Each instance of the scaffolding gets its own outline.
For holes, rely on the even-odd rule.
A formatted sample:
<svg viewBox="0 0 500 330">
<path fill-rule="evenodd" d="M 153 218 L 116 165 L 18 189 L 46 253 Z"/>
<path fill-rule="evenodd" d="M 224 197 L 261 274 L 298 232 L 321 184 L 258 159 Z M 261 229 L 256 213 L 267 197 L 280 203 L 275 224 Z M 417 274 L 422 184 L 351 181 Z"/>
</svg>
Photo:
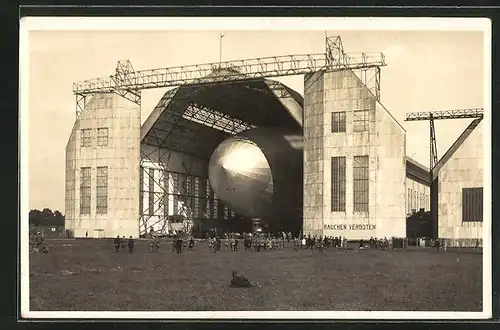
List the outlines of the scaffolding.
<svg viewBox="0 0 500 330">
<path fill-rule="evenodd" d="M 429 128 L 430 142 L 430 162 L 429 169 L 431 173 L 434 168 L 438 162 L 438 156 L 437 151 L 435 129 L 434 120 L 455 119 L 463 119 L 472 118 L 470 119 L 482 118 L 484 114 L 484 108 L 469 108 L 467 109 L 460 109 L 437 111 L 421 112 L 417 112 L 407 113 L 405 117 L 405 121 L 426 121 L 428 120 L 430 124 Z"/>
<path fill-rule="evenodd" d="M 239 81 L 306 74 L 322 71 L 330 71 L 351 70 L 356 72 L 368 87 L 374 82 L 374 86 L 370 88 L 375 96 L 380 100 L 380 67 L 386 66 L 384 53 L 369 53 L 349 54 L 344 52 L 342 41 L 340 36 L 327 37 L 325 53 L 286 55 L 202 64 L 135 71 L 130 61 L 119 61 L 114 74 L 104 77 L 73 83 L 73 92 L 76 96 L 77 116 L 84 110 L 85 106 L 95 93 L 115 93 L 137 104 L 141 104 L 141 90 L 158 88 L 173 87 L 183 85 L 196 85 L 228 83 Z"/>
</svg>

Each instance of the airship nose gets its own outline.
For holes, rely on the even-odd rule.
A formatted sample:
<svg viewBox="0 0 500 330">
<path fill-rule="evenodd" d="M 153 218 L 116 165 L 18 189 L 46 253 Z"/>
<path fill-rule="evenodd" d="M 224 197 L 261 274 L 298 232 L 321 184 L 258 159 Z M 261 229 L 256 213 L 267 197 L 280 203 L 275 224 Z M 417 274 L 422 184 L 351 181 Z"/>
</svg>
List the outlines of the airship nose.
<svg viewBox="0 0 500 330">
<path fill-rule="evenodd" d="M 248 217 L 258 217 L 259 209 L 266 206 L 270 201 L 273 190 L 273 183 L 271 171 L 269 164 L 264 154 L 258 146 L 250 140 L 243 137 L 232 137 L 219 145 L 212 155 L 209 164 L 209 177 L 211 186 L 218 198 L 231 208 L 235 212 Z"/>
</svg>

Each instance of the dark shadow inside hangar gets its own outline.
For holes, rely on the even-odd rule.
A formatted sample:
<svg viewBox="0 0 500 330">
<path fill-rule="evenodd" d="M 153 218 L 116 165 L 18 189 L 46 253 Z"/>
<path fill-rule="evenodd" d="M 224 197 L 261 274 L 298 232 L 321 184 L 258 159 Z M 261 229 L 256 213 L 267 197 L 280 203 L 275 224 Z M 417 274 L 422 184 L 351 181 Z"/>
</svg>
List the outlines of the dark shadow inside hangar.
<svg viewBox="0 0 500 330">
<path fill-rule="evenodd" d="M 303 100 L 299 94 L 281 83 L 266 79 L 236 81 L 199 85 L 184 85 L 166 92 L 142 127 L 141 136 L 141 144 L 153 147 L 180 152 L 194 157 L 208 163 L 212 154 L 219 144 L 231 136 L 256 128 L 302 135 L 302 116 Z M 296 176 L 295 180 L 283 179 L 283 175 L 276 175 L 279 181 L 277 187 L 282 190 L 290 189 L 291 182 L 297 183 L 294 187 L 294 204 L 298 204 L 294 212 L 282 214 L 270 213 L 267 217 L 284 219 L 263 219 L 265 223 L 274 224 L 271 229 L 280 229 L 287 230 L 287 223 L 302 224 L 302 171 L 295 171 L 292 178 Z M 232 218 L 225 219 L 223 207 L 218 207 L 214 216 L 193 218 L 195 225 L 204 229 L 214 226 L 223 231 L 252 231 L 252 220 L 237 214 Z M 286 169 L 286 163 L 270 160 L 270 164 L 276 174 Z M 289 110 L 279 98 L 287 98 L 297 104 L 296 109 Z M 283 209 L 287 202 L 276 200 L 276 207 Z M 270 144 L 262 149 L 273 148 Z M 219 205 L 224 204 L 218 200 Z"/>
</svg>

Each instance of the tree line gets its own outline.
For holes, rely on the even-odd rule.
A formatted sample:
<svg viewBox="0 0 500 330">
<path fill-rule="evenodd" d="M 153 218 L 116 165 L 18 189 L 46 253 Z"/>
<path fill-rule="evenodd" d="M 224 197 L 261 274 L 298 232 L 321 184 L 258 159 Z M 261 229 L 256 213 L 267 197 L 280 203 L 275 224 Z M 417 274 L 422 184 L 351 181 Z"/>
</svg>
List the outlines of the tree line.
<svg viewBox="0 0 500 330">
<path fill-rule="evenodd" d="M 45 208 L 41 211 L 37 209 L 30 210 L 29 215 L 29 224 L 36 226 L 64 226 L 65 221 L 65 217 L 60 211 L 56 210 L 53 212 L 50 208 Z"/>
</svg>

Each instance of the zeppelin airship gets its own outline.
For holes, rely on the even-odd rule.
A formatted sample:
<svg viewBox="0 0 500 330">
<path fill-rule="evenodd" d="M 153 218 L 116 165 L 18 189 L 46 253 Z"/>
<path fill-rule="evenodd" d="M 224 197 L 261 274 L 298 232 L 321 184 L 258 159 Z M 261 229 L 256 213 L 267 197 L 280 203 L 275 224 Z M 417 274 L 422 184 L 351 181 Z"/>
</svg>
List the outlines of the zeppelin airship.
<svg viewBox="0 0 500 330">
<path fill-rule="evenodd" d="M 209 178 L 212 188 L 219 199 L 237 214 L 248 219 L 260 219 L 261 224 L 271 231 L 290 231 L 297 234 L 300 230 L 302 222 L 303 179 L 303 157 L 302 136 L 296 133 L 291 133 L 281 129 L 260 127 L 251 129 L 229 138 L 222 142 L 214 151 L 209 162 Z"/>
</svg>

